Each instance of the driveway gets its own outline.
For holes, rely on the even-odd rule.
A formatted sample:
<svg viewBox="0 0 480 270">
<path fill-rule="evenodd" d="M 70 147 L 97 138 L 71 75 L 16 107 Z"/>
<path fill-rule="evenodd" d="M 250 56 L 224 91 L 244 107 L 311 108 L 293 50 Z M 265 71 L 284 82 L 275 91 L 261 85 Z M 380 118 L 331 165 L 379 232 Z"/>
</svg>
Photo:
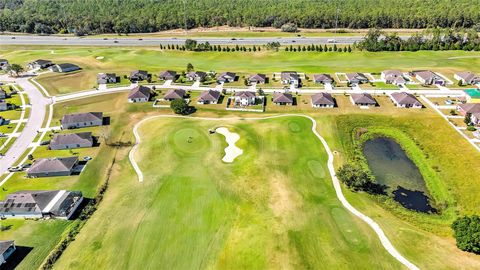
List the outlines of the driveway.
<svg viewBox="0 0 480 270">
<path fill-rule="evenodd" d="M 46 114 L 46 110 L 52 99 L 44 97 L 40 91 L 27 79 L 30 77 L 16 78 L 10 78 L 4 75 L 0 76 L 0 80 L 5 81 L 15 81 L 24 91 L 28 97 L 31 104 L 31 108 L 30 115 L 24 128 L 20 135 L 18 137 L 0 160 L 0 175 L 6 172 L 8 168 L 15 164 L 15 163 L 23 154 L 34 140 L 37 135 L 37 131 L 41 129 Z"/>
</svg>

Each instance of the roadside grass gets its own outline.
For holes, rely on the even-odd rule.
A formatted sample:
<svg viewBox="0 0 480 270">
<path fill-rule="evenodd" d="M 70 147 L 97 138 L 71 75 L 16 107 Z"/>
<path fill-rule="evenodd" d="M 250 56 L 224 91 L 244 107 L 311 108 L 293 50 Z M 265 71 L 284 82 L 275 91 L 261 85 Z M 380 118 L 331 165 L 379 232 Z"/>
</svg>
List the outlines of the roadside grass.
<svg viewBox="0 0 480 270">
<path fill-rule="evenodd" d="M 424 69 L 431 69 L 446 75 L 452 75 L 455 71 L 469 70 L 480 74 L 480 58 L 451 58 L 466 56 L 480 56 L 480 52 L 450 51 L 389 52 L 355 52 L 349 53 L 327 52 L 278 52 L 263 50 L 259 52 L 192 52 L 160 50 L 159 48 L 144 48 L 72 47 L 55 47 L 52 54 L 52 47 L 38 46 L 23 46 L 17 47 L 5 46 L 3 56 L 13 62 L 25 64 L 33 59 L 44 58 L 57 62 L 71 62 L 80 66 L 83 70 L 70 74 L 45 74 L 40 76 L 39 82 L 45 85 L 48 91 L 52 94 L 66 93 L 81 90 L 90 89 L 96 86 L 96 74 L 100 72 L 114 72 L 121 77 L 136 69 L 145 69 L 155 76 L 160 70 L 171 69 L 178 71 L 185 70 L 188 63 L 192 63 L 196 70 L 208 71 L 213 70 L 219 71 L 226 70 L 244 74 L 259 73 L 264 73 L 271 77 L 273 72 L 279 72 L 283 70 L 293 70 L 309 74 L 316 73 L 325 73 L 362 71 L 378 73 L 385 69 L 398 69 L 405 71 Z M 105 57 L 102 59 L 95 59 L 99 56 Z"/>
<path fill-rule="evenodd" d="M 104 202 L 56 264 L 59 269 L 69 268 L 88 269 L 92 267 L 130 269 L 163 267 L 173 269 L 212 268 L 255 269 L 291 267 L 308 268 L 332 268 L 339 267 L 361 269 L 382 268 L 397 269 L 402 268 L 383 248 L 376 237 L 367 226 L 344 210 L 336 198 L 326 166 L 326 155 L 320 142 L 310 131 L 310 120 L 296 117 L 256 122 L 244 121 L 203 121 L 180 119 L 157 119 L 146 122 L 139 130 L 143 143 L 135 155 L 144 174 L 144 182 L 139 183 L 126 157 L 119 163 Z M 220 162 L 226 145 L 223 136 L 207 134 L 209 128 L 226 126 L 241 137 L 238 145 L 245 153 L 231 164 Z"/>
</svg>

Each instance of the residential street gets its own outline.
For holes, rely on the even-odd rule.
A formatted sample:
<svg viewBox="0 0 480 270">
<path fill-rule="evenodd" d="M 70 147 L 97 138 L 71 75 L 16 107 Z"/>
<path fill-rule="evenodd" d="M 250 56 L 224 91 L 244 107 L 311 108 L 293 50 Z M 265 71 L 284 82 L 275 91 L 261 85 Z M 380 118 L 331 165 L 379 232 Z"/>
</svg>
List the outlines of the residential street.
<svg viewBox="0 0 480 270">
<path fill-rule="evenodd" d="M 31 104 L 31 111 L 27 122 L 23 130 L 19 136 L 14 142 L 2 158 L 0 158 L 0 174 L 5 173 L 10 166 L 14 165 L 16 161 L 20 158 L 34 140 L 37 135 L 37 131 L 41 128 L 46 116 L 46 111 L 52 99 L 44 97 L 40 91 L 28 80 L 31 77 L 16 78 L 12 78 L 2 75 L 0 77 L 0 81 L 14 81 L 26 92 Z"/>
</svg>

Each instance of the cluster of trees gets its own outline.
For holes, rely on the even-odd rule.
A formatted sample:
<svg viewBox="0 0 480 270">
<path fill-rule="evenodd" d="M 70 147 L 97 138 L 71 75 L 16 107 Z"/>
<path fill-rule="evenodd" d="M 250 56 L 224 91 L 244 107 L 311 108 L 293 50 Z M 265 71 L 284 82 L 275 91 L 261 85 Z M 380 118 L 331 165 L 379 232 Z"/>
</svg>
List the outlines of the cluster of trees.
<svg viewBox="0 0 480 270">
<path fill-rule="evenodd" d="M 354 165 L 349 163 L 347 163 L 340 167 L 337 172 L 337 176 L 340 180 L 343 183 L 350 189 L 354 191 L 365 191 L 371 193 L 376 193 L 378 190 L 378 186 L 375 181 L 373 176 L 367 171 L 359 166 Z"/>
<path fill-rule="evenodd" d="M 480 51 L 480 38 L 476 30 L 472 29 L 459 29 L 459 30 L 450 28 L 446 29 L 435 28 L 433 29 L 428 29 L 418 33 L 414 34 L 407 39 L 403 39 L 396 33 L 387 34 L 378 29 L 370 29 L 365 37 L 366 38 L 355 46 L 359 49 L 370 51 L 407 51 L 430 50 L 463 50 L 472 51 L 470 50 Z"/>
<path fill-rule="evenodd" d="M 480 254 L 480 217 L 477 215 L 470 216 L 466 216 L 458 218 L 454 221 L 451 227 L 454 231 L 454 236 L 456 239 L 456 244 L 458 248 L 464 251 L 471 252 L 476 254 Z"/>
<path fill-rule="evenodd" d="M 151 32 L 180 28 L 211 27 L 227 25 L 234 26 L 275 27 L 287 31 L 296 31 L 296 27 L 309 28 L 332 28 L 336 26 L 343 28 L 367 28 L 378 27 L 382 28 L 473 27 L 480 27 L 480 0 L 405 0 L 400 2 L 395 0 L 365 0 L 361 1 L 353 0 L 332 1 L 290 0 L 214 0 L 181 1 L 175 0 L 71 0 L 67 1 L 49 0 L 0 0 L 0 31 L 53 34 L 51 33 L 74 33 L 78 35 L 100 33 L 128 33 Z"/>
<path fill-rule="evenodd" d="M 195 40 L 187 39 L 184 45 L 169 45 L 171 44 L 165 45 L 159 45 L 160 49 L 169 50 L 192 51 L 207 51 L 230 52 L 254 52 L 262 50 L 261 46 L 238 46 L 240 45 L 230 46 L 212 45 L 208 42 L 202 43 L 198 43 Z"/>
<path fill-rule="evenodd" d="M 294 47 L 292 45 L 285 47 L 285 51 L 296 52 L 306 51 L 329 52 L 333 51 L 336 52 L 352 52 L 352 49 L 350 45 L 343 47 L 344 48 L 338 47 L 335 43 L 333 46 L 329 46 L 325 45 L 324 46 L 320 45 L 316 45 L 312 44 L 313 45 L 301 46 Z"/>
</svg>

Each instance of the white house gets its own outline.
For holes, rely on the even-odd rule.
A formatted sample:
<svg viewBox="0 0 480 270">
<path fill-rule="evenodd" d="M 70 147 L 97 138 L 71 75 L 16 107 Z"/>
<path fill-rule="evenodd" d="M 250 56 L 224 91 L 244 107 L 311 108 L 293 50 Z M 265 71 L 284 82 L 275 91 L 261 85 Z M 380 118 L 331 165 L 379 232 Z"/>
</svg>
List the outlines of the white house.
<svg viewBox="0 0 480 270">
<path fill-rule="evenodd" d="M 240 92 L 236 92 L 234 98 L 235 104 L 241 106 L 248 106 L 255 105 L 256 103 L 256 95 L 254 92 L 246 91 L 242 91 Z"/>
<path fill-rule="evenodd" d="M 291 86 L 298 87 L 300 84 L 300 79 L 298 73 L 294 71 L 285 71 L 281 72 L 281 78 L 282 84 L 289 85 L 293 85 Z"/>
</svg>

